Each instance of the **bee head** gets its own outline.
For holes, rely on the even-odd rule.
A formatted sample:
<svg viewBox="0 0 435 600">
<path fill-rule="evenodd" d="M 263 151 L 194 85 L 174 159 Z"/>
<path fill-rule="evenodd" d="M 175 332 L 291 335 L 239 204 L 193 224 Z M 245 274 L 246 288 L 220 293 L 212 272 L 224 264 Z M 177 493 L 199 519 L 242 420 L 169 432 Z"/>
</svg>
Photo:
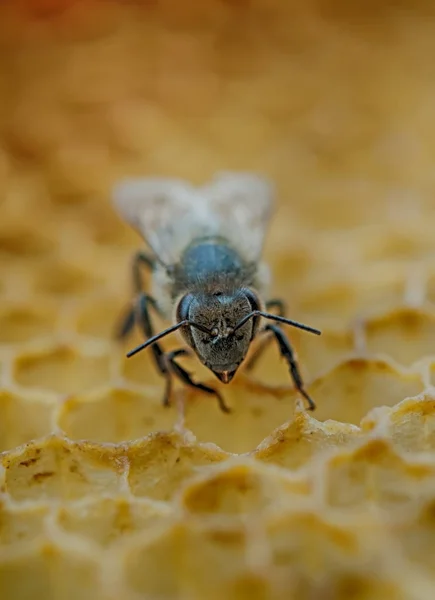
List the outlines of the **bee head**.
<svg viewBox="0 0 435 600">
<path fill-rule="evenodd" d="M 257 332 L 259 323 L 259 317 L 248 318 L 245 322 L 241 322 L 255 311 L 260 310 L 260 301 L 252 290 L 243 288 L 236 292 L 226 293 L 218 291 L 206 294 L 202 293 L 198 294 L 190 293 L 182 297 L 177 307 L 177 321 L 189 320 L 202 328 L 186 326 L 182 331 L 186 341 L 195 351 L 202 363 L 214 373 L 224 383 L 230 382 L 238 368 L 246 356 L 251 342 Z"/>
</svg>

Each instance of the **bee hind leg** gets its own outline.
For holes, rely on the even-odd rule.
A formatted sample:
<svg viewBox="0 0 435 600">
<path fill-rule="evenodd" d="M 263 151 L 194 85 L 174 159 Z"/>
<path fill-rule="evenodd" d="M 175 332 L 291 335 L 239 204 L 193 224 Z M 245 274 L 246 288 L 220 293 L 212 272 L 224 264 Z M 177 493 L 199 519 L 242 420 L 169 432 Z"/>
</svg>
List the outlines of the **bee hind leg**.
<svg viewBox="0 0 435 600">
<path fill-rule="evenodd" d="M 132 265 L 132 275 L 134 291 L 135 294 L 140 294 L 143 288 L 143 284 L 141 270 L 141 266 L 146 266 L 151 272 L 155 266 L 155 262 L 152 257 L 142 251 L 139 251 L 134 255 Z M 115 330 L 115 338 L 121 340 L 128 336 L 131 332 L 136 322 L 136 308 L 134 305 L 128 307 Z"/>
<path fill-rule="evenodd" d="M 247 362 L 246 367 L 245 367 L 247 371 L 251 371 L 257 363 L 259 359 L 270 344 L 273 339 L 273 335 L 266 335 L 261 341 L 258 347 L 254 352 L 251 357 Z M 266 308 L 269 312 L 272 309 L 276 309 L 278 316 L 284 317 L 286 313 L 286 306 L 284 301 L 280 299 L 270 299 L 266 304 Z M 266 327 L 259 332 L 262 334 L 268 333 Z"/>
<path fill-rule="evenodd" d="M 313 410 L 317 407 L 314 402 L 305 390 L 304 385 L 291 344 L 281 329 L 275 325 L 267 325 L 266 330 L 270 331 L 273 335 L 278 344 L 281 354 L 285 359 L 287 361 L 292 378 L 296 388 L 299 392 L 307 401 L 309 410 Z"/>
<path fill-rule="evenodd" d="M 167 356 L 170 363 L 172 372 L 185 384 L 190 387 L 200 390 L 208 394 L 214 395 L 217 398 L 220 409 L 226 413 L 230 413 L 231 409 L 227 406 L 220 393 L 216 390 L 204 384 L 193 381 L 189 373 L 184 369 L 175 361 L 175 357 L 181 354 L 185 354 L 188 352 L 182 349 L 168 354 Z"/>
</svg>

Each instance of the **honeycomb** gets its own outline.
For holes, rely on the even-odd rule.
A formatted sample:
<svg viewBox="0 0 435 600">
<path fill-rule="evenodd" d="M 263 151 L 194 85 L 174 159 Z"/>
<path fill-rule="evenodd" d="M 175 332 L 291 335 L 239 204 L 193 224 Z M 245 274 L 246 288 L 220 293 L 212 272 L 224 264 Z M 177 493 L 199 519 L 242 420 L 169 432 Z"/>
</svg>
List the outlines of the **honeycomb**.
<svg viewBox="0 0 435 600">
<path fill-rule="evenodd" d="M 13 0 L 0 6 L 0 597 L 9 600 L 223 600 L 378 600 L 432 600 L 435 581 L 435 215 L 433 158 L 435 149 L 434 91 L 435 11 L 432 1 L 373 2 L 245 0 L 111 2 L 60 0 Z M 177 386 L 170 409 L 161 405 L 164 384 L 146 351 L 128 360 L 125 352 L 143 339 L 139 331 L 120 344 L 112 337 L 117 318 L 132 298 L 131 257 L 142 241 L 115 214 L 110 199 L 111 188 L 120 177 L 145 175 L 178 176 L 200 184 L 222 169 L 260 171 L 275 181 L 279 200 L 264 253 L 273 270 L 273 295 L 286 299 L 289 316 L 323 330 L 321 338 L 289 328 L 309 392 L 318 404 L 315 413 L 306 413 L 275 347 L 270 347 L 252 373 L 242 372 L 226 387 L 188 358 L 185 363 L 197 378 L 218 385 L 233 413 L 222 414 L 213 398 Z"/>
</svg>

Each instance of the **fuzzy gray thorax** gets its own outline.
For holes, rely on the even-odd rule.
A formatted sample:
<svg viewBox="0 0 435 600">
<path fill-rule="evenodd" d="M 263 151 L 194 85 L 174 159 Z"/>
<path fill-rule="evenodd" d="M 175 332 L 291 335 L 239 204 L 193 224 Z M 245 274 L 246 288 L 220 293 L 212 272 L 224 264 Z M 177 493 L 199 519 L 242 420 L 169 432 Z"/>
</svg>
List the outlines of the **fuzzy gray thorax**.
<svg viewBox="0 0 435 600">
<path fill-rule="evenodd" d="M 204 238 L 195 241 L 186 248 L 178 264 L 173 266 L 172 276 L 173 284 L 172 295 L 174 299 L 185 290 L 207 294 L 227 294 L 231 295 L 241 287 L 252 285 L 256 270 L 256 265 L 246 262 L 237 251 L 232 248 L 225 239 L 217 238 Z"/>
</svg>

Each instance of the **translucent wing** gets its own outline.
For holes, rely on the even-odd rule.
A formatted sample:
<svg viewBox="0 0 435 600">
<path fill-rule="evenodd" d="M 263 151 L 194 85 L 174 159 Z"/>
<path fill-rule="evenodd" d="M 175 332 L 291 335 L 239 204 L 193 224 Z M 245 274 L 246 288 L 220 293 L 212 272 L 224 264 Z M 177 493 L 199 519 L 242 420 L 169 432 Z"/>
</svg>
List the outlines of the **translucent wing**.
<svg viewBox="0 0 435 600">
<path fill-rule="evenodd" d="M 170 178 L 141 178 L 122 181 L 115 188 L 113 192 L 114 205 L 121 217 L 140 234 L 160 260 L 166 264 L 173 264 L 179 257 L 180 237 L 188 237 L 191 227 L 191 215 L 194 211 L 195 205 L 200 204 L 201 200 L 196 189 L 184 181 Z"/>
<path fill-rule="evenodd" d="M 261 253 L 267 229 L 274 206 L 274 200 L 275 192 L 274 187 L 270 181 L 256 174 L 246 173 L 221 172 L 217 174 L 210 184 L 202 188 L 202 192 L 206 198 L 210 213 L 214 214 L 218 221 L 221 234 L 225 235 L 234 245 L 238 245 L 241 252 L 250 260 L 257 260 Z"/>
<path fill-rule="evenodd" d="M 230 173 L 219 173 L 207 186 L 195 187 L 180 179 L 148 178 L 126 180 L 116 186 L 113 193 L 115 206 L 121 217 L 137 231 L 145 240 L 159 259 L 166 264 L 172 264 L 178 261 L 181 252 L 194 238 L 210 235 L 220 235 L 228 238 L 230 242 L 237 246 L 247 259 L 255 260 L 260 253 L 273 202 L 273 191 L 271 185 L 265 180 L 255 175 Z"/>
</svg>

